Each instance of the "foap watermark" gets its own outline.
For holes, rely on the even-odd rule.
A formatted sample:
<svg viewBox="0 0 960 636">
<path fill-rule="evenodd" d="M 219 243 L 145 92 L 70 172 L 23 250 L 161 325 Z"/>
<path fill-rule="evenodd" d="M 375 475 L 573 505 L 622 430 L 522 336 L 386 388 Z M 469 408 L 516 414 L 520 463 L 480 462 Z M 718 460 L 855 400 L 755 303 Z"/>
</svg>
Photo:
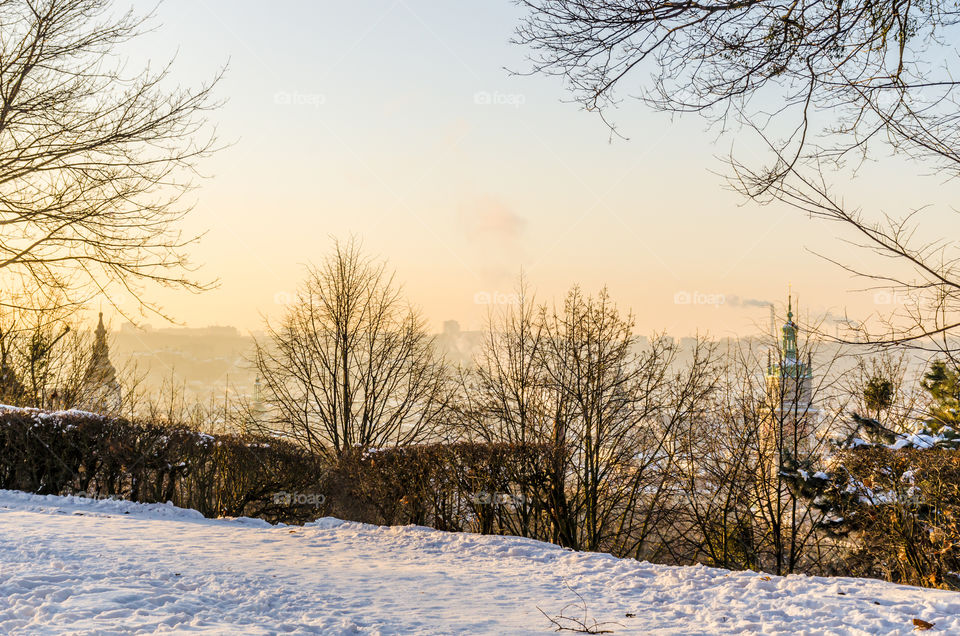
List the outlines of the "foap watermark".
<svg viewBox="0 0 960 636">
<path fill-rule="evenodd" d="M 68 494 L 70 495 L 78 498 L 87 499 L 98 501 L 123 501 L 124 499 L 120 494 L 112 494 L 108 495 L 104 494 L 92 493 L 82 491 L 74 492 Z"/>
<path fill-rule="evenodd" d="M 910 300 L 910 296 L 906 293 L 899 291 L 888 291 L 882 290 L 874 293 L 873 300 L 874 304 L 879 305 L 906 305 Z"/>
<path fill-rule="evenodd" d="M 478 305 L 516 305 L 520 304 L 520 298 L 518 293 L 507 293 L 495 291 L 479 291 L 474 294 L 474 303 Z"/>
<path fill-rule="evenodd" d="M 471 495 L 469 500 L 476 505 L 507 506 L 517 506 L 531 502 L 528 496 L 509 493 L 478 492 Z"/>
<path fill-rule="evenodd" d="M 479 91 L 473 95 L 473 102 L 478 105 L 510 106 L 516 108 L 518 108 L 527 102 L 524 94 L 504 93 L 497 91 Z"/>
<path fill-rule="evenodd" d="M 276 105 L 289 106 L 308 106 L 318 108 L 326 103 L 326 98 L 323 94 L 309 93 L 302 93 L 295 91 L 291 92 L 283 91 L 278 91 L 273 96 L 273 101 Z"/>
<path fill-rule="evenodd" d="M 273 300 L 275 304 L 280 305 L 289 305 L 293 303 L 295 296 L 293 293 L 286 291 L 279 291 L 274 294 Z"/>
<path fill-rule="evenodd" d="M 272 500 L 275 505 L 288 506 L 311 506 L 318 508 L 324 505 L 326 501 L 326 495 L 317 493 L 308 493 L 288 492 L 282 491 L 273 494 Z"/>
<path fill-rule="evenodd" d="M 678 305 L 702 305 L 718 307 L 726 303 L 726 298 L 724 294 L 716 293 L 708 293 L 696 291 L 677 291 L 674 295 L 674 303 Z"/>
</svg>

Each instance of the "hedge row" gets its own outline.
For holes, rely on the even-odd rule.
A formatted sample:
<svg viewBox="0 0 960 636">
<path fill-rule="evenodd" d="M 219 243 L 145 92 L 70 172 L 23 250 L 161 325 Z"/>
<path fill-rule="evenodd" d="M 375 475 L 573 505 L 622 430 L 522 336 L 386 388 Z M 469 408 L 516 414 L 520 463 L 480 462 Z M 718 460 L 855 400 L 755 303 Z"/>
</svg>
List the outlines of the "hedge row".
<svg viewBox="0 0 960 636">
<path fill-rule="evenodd" d="M 286 440 L 252 435 L 213 435 L 107 417 L 79 411 L 51 412 L 2 406 L 0 410 L 0 487 L 42 494 L 71 494 L 102 498 L 111 497 L 146 503 L 165 502 L 198 510 L 206 516 L 252 516 L 273 522 L 302 523 L 324 515 L 386 525 L 412 523 L 443 529 L 530 535 L 543 518 L 531 502 L 543 500 L 550 455 L 548 448 L 481 444 L 423 445 L 376 451 L 360 449 L 331 464 Z"/>
<path fill-rule="evenodd" d="M 34 409 L 4 408 L 0 410 L 0 488 L 21 490 L 41 494 L 74 494 L 102 498 L 111 497 L 146 503 L 169 501 L 181 507 L 193 508 L 208 516 L 257 516 L 273 521 L 299 522 L 315 516 L 314 506 L 276 502 L 275 493 L 316 490 L 324 471 L 318 460 L 286 441 L 248 436 L 214 436 L 188 430 L 155 426 L 78 411 L 48 412 Z"/>
<path fill-rule="evenodd" d="M 531 536 L 541 536 L 549 524 L 549 516 L 544 506 L 549 490 L 552 453 L 549 446 L 472 443 L 457 443 L 408 446 L 379 451 L 357 453 L 340 461 L 327 485 L 331 494 L 330 511 L 334 515 L 386 525 L 413 524 L 428 526 L 443 530 Z"/>
</svg>

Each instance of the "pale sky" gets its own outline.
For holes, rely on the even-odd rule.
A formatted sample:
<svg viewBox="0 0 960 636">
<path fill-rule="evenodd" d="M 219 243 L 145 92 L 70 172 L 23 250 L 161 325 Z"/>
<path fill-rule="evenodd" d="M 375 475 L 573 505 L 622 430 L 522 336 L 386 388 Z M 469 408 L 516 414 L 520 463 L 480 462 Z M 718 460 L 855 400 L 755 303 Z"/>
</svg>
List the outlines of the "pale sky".
<svg viewBox="0 0 960 636">
<path fill-rule="evenodd" d="M 834 229 L 783 206 L 758 207 L 724 188 L 721 159 L 732 147 L 750 147 L 734 133 L 719 137 L 694 115 L 676 121 L 628 98 L 611 114 L 629 140 L 612 139 L 600 119 L 572 104 L 560 78 L 513 76 L 503 67 L 524 70 L 524 50 L 508 42 L 521 14 L 509 0 L 469 3 L 429 0 L 337 2 L 275 2 L 167 0 L 158 11 L 159 28 L 138 42 L 134 54 L 161 62 L 176 54 L 175 75 L 188 85 L 207 77 L 229 59 L 229 70 L 219 90 L 227 106 L 212 115 L 222 138 L 236 143 L 207 162 L 188 230 L 209 232 L 192 254 L 206 277 L 222 280 L 219 289 L 200 295 L 163 293 L 153 297 L 186 325 L 231 324 L 245 330 L 259 328 L 262 314 L 274 316 L 301 279 L 303 263 L 321 260 L 334 237 L 360 236 L 369 251 L 390 261 L 411 302 L 421 308 L 435 330 L 446 319 L 457 319 L 465 330 L 482 327 L 487 300 L 508 300 L 517 275 L 523 268 L 542 300 L 557 299 L 575 282 L 591 292 L 606 284 L 620 305 L 634 309 L 640 332 L 665 329 L 678 337 L 705 330 L 716 336 L 750 332 L 767 321 L 766 309 L 742 304 L 745 299 L 784 301 L 788 281 L 810 311 L 874 312 L 873 294 L 849 294 L 862 285 L 807 250 L 847 255 L 853 252 L 832 238 Z M 858 204 L 895 214 L 919 203 L 924 184 L 891 184 L 890 167 L 870 167 L 848 189 Z M 723 305 L 700 304 L 723 296 Z"/>
</svg>

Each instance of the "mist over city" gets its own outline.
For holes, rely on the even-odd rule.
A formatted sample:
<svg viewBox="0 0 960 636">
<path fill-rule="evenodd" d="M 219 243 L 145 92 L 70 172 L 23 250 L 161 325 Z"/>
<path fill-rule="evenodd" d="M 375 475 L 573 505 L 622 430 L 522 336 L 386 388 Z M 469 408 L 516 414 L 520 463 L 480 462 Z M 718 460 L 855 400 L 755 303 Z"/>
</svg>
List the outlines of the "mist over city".
<svg viewBox="0 0 960 636">
<path fill-rule="evenodd" d="M 217 0 L 0 0 L 0 634 L 863 634 L 960 633 L 960 294 L 958 8 L 952 3 L 682 2 L 503 0 L 470 4 L 423 0 L 261 3 Z"/>
</svg>

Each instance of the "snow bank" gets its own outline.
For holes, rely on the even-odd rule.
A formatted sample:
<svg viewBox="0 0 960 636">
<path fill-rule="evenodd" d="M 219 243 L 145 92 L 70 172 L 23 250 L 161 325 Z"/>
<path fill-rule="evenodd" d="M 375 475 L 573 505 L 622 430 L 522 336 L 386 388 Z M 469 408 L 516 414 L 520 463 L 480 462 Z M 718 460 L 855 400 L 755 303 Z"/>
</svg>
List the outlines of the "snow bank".
<svg viewBox="0 0 960 636">
<path fill-rule="evenodd" d="M 960 594 L 899 586 L 871 580 L 780 577 L 702 567 L 665 567 L 598 554 L 578 553 L 528 539 L 445 533 L 419 527 L 379 527 L 325 518 L 303 527 L 273 526 L 251 519 L 212 520 L 174 506 L 0 492 L 0 634 L 135 632 L 385 634 L 504 634 L 555 633 L 538 609 L 555 616 L 582 594 L 591 617 L 618 634 L 909 634 L 916 617 L 936 624 L 931 633 L 960 633 Z"/>
<path fill-rule="evenodd" d="M 85 417 L 90 418 L 105 419 L 104 415 L 74 408 L 65 410 L 52 411 L 28 407 L 20 407 L 3 404 L 0 404 L 0 413 L 17 413 L 32 417 L 36 420 L 45 419 L 63 419 L 67 417 Z"/>
</svg>

